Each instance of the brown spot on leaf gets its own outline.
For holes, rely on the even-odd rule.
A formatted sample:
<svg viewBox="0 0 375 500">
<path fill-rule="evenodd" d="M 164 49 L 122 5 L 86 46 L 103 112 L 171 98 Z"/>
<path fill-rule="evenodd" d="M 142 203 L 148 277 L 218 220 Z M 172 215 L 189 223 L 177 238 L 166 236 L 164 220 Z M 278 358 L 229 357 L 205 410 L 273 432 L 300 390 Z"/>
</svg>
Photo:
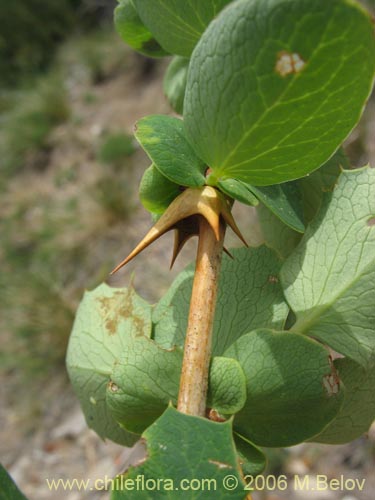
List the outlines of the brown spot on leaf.
<svg viewBox="0 0 375 500">
<path fill-rule="evenodd" d="M 371 227 L 375 226 L 375 215 L 373 218 L 372 216 L 369 220 L 368 218 L 367 224 L 370 228 Z"/>
<path fill-rule="evenodd" d="M 331 368 L 331 373 L 324 376 L 323 379 L 323 386 L 325 389 L 329 397 L 337 395 L 339 391 L 340 387 L 340 380 L 337 372 L 333 363 L 332 358 L 333 357 L 329 356 L 329 361 Z"/>
<path fill-rule="evenodd" d="M 272 275 L 271 274 L 268 278 L 269 283 L 275 284 L 279 283 L 279 280 L 277 276 Z"/>
<path fill-rule="evenodd" d="M 206 412 L 207 417 L 212 421 L 219 422 L 225 422 L 226 420 L 223 416 L 218 413 L 217 410 L 208 408 Z"/>
<path fill-rule="evenodd" d="M 100 305 L 100 313 L 102 316 L 105 327 L 109 335 L 116 335 L 121 319 L 131 319 L 134 325 L 137 334 L 143 334 L 144 332 L 145 324 L 143 318 L 134 314 L 134 310 L 135 308 L 133 303 L 134 293 L 132 289 L 128 289 L 125 291 L 119 291 L 115 293 L 110 297 L 103 297 L 97 298 Z"/>
<path fill-rule="evenodd" d="M 117 384 L 112 381 L 111 380 L 108 384 L 108 387 L 110 391 L 114 393 L 118 392 L 119 388 Z"/>
<path fill-rule="evenodd" d="M 305 62 L 298 53 L 291 53 L 284 51 L 278 53 L 275 69 L 276 72 L 283 77 L 285 77 L 291 74 L 296 74 L 300 73 L 303 69 L 306 63 Z"/>
</svg>

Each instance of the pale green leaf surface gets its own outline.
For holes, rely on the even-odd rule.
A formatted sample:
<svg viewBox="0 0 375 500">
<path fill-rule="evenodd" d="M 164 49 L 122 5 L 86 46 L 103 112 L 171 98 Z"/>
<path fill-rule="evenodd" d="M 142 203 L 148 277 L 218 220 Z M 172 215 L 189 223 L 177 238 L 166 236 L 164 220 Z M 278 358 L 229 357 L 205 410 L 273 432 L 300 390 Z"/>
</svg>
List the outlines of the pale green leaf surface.
<svg viewBox="0 0 375 500">
<path fill-rule="evenodd" d="M 131 468 L 125 473 L 122 483 L 127 479 L 135 480 L 140 475 L 144 476 L 145 480 L 152 479 L 161 483 L 161 487 L 149 491 L 125 490 L 112 492 L 111 500 L 120 500 L 145 499 L 150 500 L 167 498 L 172 499 L 201 500 L 209 498 L 214 498 L 218 500 L 244 500 L 246 496 L 232 436 L 232 426 L 231 421 L 223 423 L 213 422 L 207 419 L 182 414 L 170 406 L 161 417 L 142 434 L 147 446 L 147 456 L 145 461 L 139 465 Z M 184 490 L 181 485 L 185 487 L 193 480 L 192 484 L 212 478 L 211 490 L 204 488 Z M 223 487 L 223 479 L 231 474 L 238 483 L 231 491 Z"/>
<path fill-rule="evenodd" d="M 222 357 L 213 357 L 210 368 L 209 383 L 207 399 L 207 406 L 214 409 L 220 413 L 229 415 L 236 413 L 242 409 L 246 401 L 246 381 L 245 376 L 241 367 L 237 361 L 233 359 Z"/>
<path fill-rule="evenodd" d="M 69 343 L 67 355 L 67 367 L 70 379 L 75 392 L 81 404 L 88 426 L 95 430 L 103 439 L 108 438 L 126 446 L 134 443 L 138 437 L 121 429 L 110 414 L 106 405 L 106 387 L 109 381 L 114 366 L 119 360 L 122 352 L 127 351 L 127 346 L 132 337 L 136 335 L 151 336 L 151 307 L 131 289 L 115 289 L 104 284 L 90 292 L 86 292 L 78 310 Z"/>
<path fill-rule="evenodd" d="M 163 85 L 164 92 L 171 106 L 178 114 L 182 115 L 183 111 L 183 105 L 187 80 L 188 69 L 190 60 L 189 59 L 177 56 L 171 62 L 165 74 Z"/>
<path fill-rule="evenodd" d="M 178 348 L 167 350 L 163 349 L 152 340 L 143 336 L 139 336 L 132 339 L 116 364 L 111 375 L 111 380 L 107 388 L 107 404 L 116 421 L 129 431 L 140 434 L 164 412 L 170 402 L 176 405 L 179 386 L 180 375 L 182 364 L 182 350 Z"/>
<path fill-rule="evenodd" d="M 293 330 L 310 335 L 366 367 L 375 362 L 375 286 L 375 170 L 366 167 L 358 170 L 343 171 L 333 192 L 325 195 L 321 209 L 307 230 L 299 246 L 283 265 L 281 276 L 285 295 L 297 318 Z"/>
<path fill-rule="evenodd" d="M 243 336 L 236 341 L 223 355 L 237 359 L 245 374 L 247 386 L 247 398 L 245 407 L 235 416 L 234 430 L 257 445 L 272 447 L 292 446 L 317 434 L 335 417 L 343 401 L 344 391 L 339 389 L 339 384 L 327 351 L 324 346 L 302 335 L 286 332 L 278 332 L 264 329 L 260 329 Z"/>
<path fill-rule="evenodd" d="M 289 310 L 283 298 L 278 278 L 281 262 L 271 250 L 265 247 L 251 248 L 231 249 L 234 260 L 224 255 L 219 283 L 218 300 L 215 315 L 213 337 L 213 355 L 220 356 L 237 338 L 255 328 L 260 327 L 268 327 L 282 330 Z M 168 348 L 174 345 L 183 346 L 186 329 L 194 271 L 191 265 L 178 276 L 165 296 L 160 300 L 153 313 L 155 341 L 164 347 Z"/>
<path fill-rule="evenodd" d="M 182 349 L 177 347 L 166 351 L 152 340 L 143 336 L 137 336 L 131 338 L 128 342 L 125 350 L 114 367 L 110 380 L 107 384 L 106 402 L 109 409 L 116 422 L 129 431 L 140 434 L 164 412 L 170 402 L 177 404 L 180 377 L 182 366 Z M 246 387 L 245 378 L 241 368 L 235 359 L 221 358 L 213 358 L 209 375 L 208 405 L 221 413 L 232 414 L 238 411 L 244 406 L 246 399 Z"/>
<path fill-rule="evenodd" d="M 375 418 L 375 366 L 367 371 L 350 359 L 337 359 L 334 363 L 339 375 L 345 386 L 345 398 L 344 403 L 337 416 L 320 434 L 311 439 L 311 441 L 332 444 L 343 444 L 354 440 L 358 438 L 368 431 Z"/>
<path fill-rule="evenodd" d="M 342 170 L 345 169 L 350 169 L 349 161 L 341 147 L 323 166 L 309 175 L 297 181 L 296 182 L 300 188 L 304 214 L 306 222 L 310 222 L 316 214 L 321 205 L 324 193 L 332 191 Z"/>
<path fill-rule="evenodd" d="M 144 118 L 137 122 L 135 134 L 138 141 L 162 175 L 178 185 L 190 187 L 197 187 L 205 184 L 205 175 L 206 165 L 199 159 L 185 137 L 185 132 L 183 122 L 178 118 L 162 115 L 152 115 Z"/>
<path fill-rule="evenodd" d="M 184 120 L 188 138 L 198 154 L 211 168 L 216 178 L 235 178 L 256 185 L 269 185 L 299 178 L 318 168 L 329 159 L 357 123 L 372 86 L 375 66 L 375 41 L 371 19 L 357 3 L 349 0 L 238 0 L 227 7 L 209 26 L 201 38 L 191 58 L 184 107 Z M 290 59 L 293 55 L 301 63 L 297 70 L 291 65 L 280 70 L 282 56 Z"/>
<path fill-rule="evenodd" d="M 289 256 L 297 246 L 302 236 L 301 234 L 293 230 L 285 224 L 262 203 L 257 206 L 257 214 L 262 234 L 265 244 L 276 252 L 283 259 Z"/>
<path fill-rule="evenodd" d="M 303 211 L 301 200 L 301 194 L 298 186 L 294 183 L 286 183 L 277 185 L 262 187 L 251 186 L 253 192 L 262 203 L 277 217 L 285 224 L 294 230 L 300 233 L 303 233 L 305 229 Z"/>
<path fill-rule="evenodd" d="M 189 57 L 199 39 L 212 19 L 219 13 L 222 8 L 233 0 L 134 0 L 138 12 L 143 21 L 148 27 L 165 50 L 171 53 L 186 57 Z"/>
<path fill-rule="evenodd" d="M 126 43 L 135 50 L 145 55 L 153 57 L 160 57 L 168 55 L 168 54 L 159 44 L 148 29 L 142 22 L 134 6 L 133 0 L 121 0 L 114 12 L 114 21 L 117 32 Z"/>
<path fill-rule="evenodd" d="M 151 165 L 144 173 L 139 188 L 139 196 L 143 206 L 153 214 L 163 214 L 170 204 L 181 192 L 179 186 L 162 175 L 154 165 Z"/>
</svg>

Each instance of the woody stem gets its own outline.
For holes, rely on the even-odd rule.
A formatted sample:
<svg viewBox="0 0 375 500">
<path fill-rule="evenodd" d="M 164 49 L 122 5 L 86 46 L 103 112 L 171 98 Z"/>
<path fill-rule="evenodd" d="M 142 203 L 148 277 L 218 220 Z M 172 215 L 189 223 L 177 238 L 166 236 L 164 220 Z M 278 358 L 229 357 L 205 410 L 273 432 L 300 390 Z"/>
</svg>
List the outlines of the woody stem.
<svg viewBox="0 0 375 500">
<path fill-rule="evenodd" d="M 218 241 L 210 225 L 204 217 L 199 218 L 199 239 L 195 271 L 185 343 L 177 410 L 186 414 L 198 416 L 204 416 L 206 411 L 206 402 L 208 383 L 209 366 L 211 355 L 212 333 L 215 310 L 225 231 L 225 223 L 220 223 L 220 237 Z"/>
</svg>

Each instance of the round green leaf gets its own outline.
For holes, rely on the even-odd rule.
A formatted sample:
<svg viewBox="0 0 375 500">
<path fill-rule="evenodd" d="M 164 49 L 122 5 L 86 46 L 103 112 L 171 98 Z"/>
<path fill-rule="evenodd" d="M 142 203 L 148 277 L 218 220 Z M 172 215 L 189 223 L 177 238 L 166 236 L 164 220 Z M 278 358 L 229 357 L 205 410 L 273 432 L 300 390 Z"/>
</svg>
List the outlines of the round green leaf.
<svg viewBox="0 0 375 500">
<path fill-rule="evenodd" d="M 168 55 L 168 53 L 162 49 L 151 33 L 146 27 L 141 20 L 134 5 L 133 0 L 120 0 L 120 4 L 116 8 L 114 14 L 114 19 L 116 30 L 124 41 L 135 50 L 145 55 L 152 57 L 162 57 Z"/>
<path fill-rule="evenodd" d="M 337 416 L 320 434 L 311 439 L 311 441 L 330 444 L 343 444 L 355 440 L 367 432 L 375 419 L 375 366 L 373 365 L 367 370 L 348 358 L 334 360 L 334 364 L 341 378 L 345 384 L 346 392 L 344 403 Z"/>
<path fill-rule="evenodd" d="M 198 158 L 193 149 L 186 138 L 184 126 L 182 120 L 174 117 L 162 115 L 152 115 L 141 119 L 136 125 L 135 136 L 156 167 L 166 178 L 180 186 L 195 187 L 201 186 L 205 184 L 205 174 L 206 167 L 203 161 Z"/>
<path fill-rule="evenodd" d="M 296 332 L 311 336 L 367 368 L 375 363 L 374 307 L 375 299 L 375 170 L 368 167 L 360 169 L 343 171 L 336 183 L 335 189 L 331 192 L 326 192 L 320 209 L 306 231 L 296 250 L 288 258 L 281 269 L 281 278 L 285 296 L 296 316 L 296 322 L 293 328 Z"/>
<path fill-rule="evenodd" d="M 317 342 L 299 334 L 261 329 L 240 337 L 224 354 L 225 357 L 232 357 L 239 362 L 245 374 L 247 387 L 247 398 L 245 406 L 235 417 L 234 424 L 235 431 L 259 446 L 277 447 L 290 446 L 303 441 L 317 434 L 336 416 L 343 402 L 344 394 L 326 348 Z"/>
<path fill-rule="evenodd" d="M 104 283 L 91 292 L 86 292 L 78 310 L 69 343 L 67 355 L 67 369 L 74 390 L 79 400 L 88 425 L 103 439 L 107 438 L 125 446 L 131 446 L 139 438 L 135 434 L 125 431 L 112 417 L 106 403 L 106 390 L 113 368 L 118 362 L 122 352 L 127 350 L 127 344 L 132 342 L 133 336 L 151 336 L 151 307 L 131 289 L 121 288 L 112 288 Z"/>
<path fill-rule="evenodd" d="M 180 187 L 162 175 L 154 165 L 151 165 L 145 172 L 141 180 L 139 191 L 140 200 L 145 208 L 154 214 L 162 214 L 167 209 L 170 204 L 181 192 Z"/>
<path fill-rule="evenodd" d="M 256 185 L 270 185 L 301 177 L 318 168 L 331 156 L 357 123 L 372 86 L 375 66 L 375 42 L 372 22 L 368 14 L 353 0 L 251 0 L 238 0 L 230 5 L 209 26 L 201 38 L 191 58 L 184 107 L 184 114 L 187 136 L 197 153 L 211 168 L 215 178 L 235 178 Z"/>
<path fill-rule="evenodd" d="M 211 362 L 207 400 L 207 406 L 214 409 L 220 413 L 228 415 L 236 413 L 242 409 L 246 401 L 246 379 L 241 367 L 237 361 L 233 359 L 222 357 L 214 357 Z"/>
<path fill-rule="evenodd" d="M 170 64 L 165 74 L 163 88 L 164 88 L 164 92 L 172 108 L 180 115 L 183 113 L 183 105 L 185 93 L 189 63 L 189 59 L 181 57 L 175 57 Z"/>
<path fill-rule="evenodd" d="M 123 427 L 129 431 L 140 434 L 164 412 L 168 406 L 169 402 L 176 404 L 177 400 L 182 360 L 182 350 L 178 348 L 167 350 L 163 349 L 152 340 L 143 336 L 134 337 L 127 345 L 115 366 L 112 373 L 110 382 L 107 386 L 106 400 L 108 408 L 116 421 Z"/>
<path fill-rule="evenodd" d="M 133 0 L 139 14 L 144 23 L 151 31 L 164 49 L 173 54 L 189 57 L 199 39 L 212 19 L 217 15 L 224 6 L 232 1 L 232 0 L 149 0 Z"/>
</svg>

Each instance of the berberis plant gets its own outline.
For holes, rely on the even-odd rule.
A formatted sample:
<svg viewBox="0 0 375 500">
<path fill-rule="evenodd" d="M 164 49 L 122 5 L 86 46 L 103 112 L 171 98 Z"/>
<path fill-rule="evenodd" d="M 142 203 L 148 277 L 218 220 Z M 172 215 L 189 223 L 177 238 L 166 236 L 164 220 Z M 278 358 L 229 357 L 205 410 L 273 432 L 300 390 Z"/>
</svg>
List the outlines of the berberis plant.
<svg viewBox="0 0 375 500">
<path fill-rule="evenodd" d="M 188 238 L 198 235 L 197 261 L 180 274 L 164 297 L 152 307 L 131 288 L 117 290 L 104 284 L 85 295 L 77 314 L 67 354 L 68 371 L 89 426 L 101 436 L 129 447 L 142 438 L 148 451 L 143 461 L 125 471 L 117 491 L 112 491 L 112 498 L 194 498 L 245 499 L 245 478 L 262 472 L 266 462 L 263 447 L 285 447 L 306 441 L 336 444 L 350 441 L 366 432 L 375 416 L 375 171 L 368 166 L 351 170 L 341 145 L 358 121 L 372 87 L 375 68 L 375 40 L 371 16 L 354 0 L 121 0 L 114 15 L 118 32 L 131 47 L 151 57 L 174 56 L 165 76 L 165 91 L 173 108 L 181 116 L 148 116 L 137 122 L 135 136 L 149 157 L 152 165 L 145 171 L 140 187 L 141 202 L 153 214 L 155 225 L 119 268 L 168 230 L 175 229 L 174 260 Z M 235 200 L 257 207 L 267 245 L 228 251 L 222 247 L 227 225 L 243 239 L 230 211 Z M 126 487 L 127 481 L 142 475 L 146 485 L 159 481 L 153 491 Z M 216 491 L 210 493 L 193 486 L 208 478 L 215 481 Z"/>
</svg>

